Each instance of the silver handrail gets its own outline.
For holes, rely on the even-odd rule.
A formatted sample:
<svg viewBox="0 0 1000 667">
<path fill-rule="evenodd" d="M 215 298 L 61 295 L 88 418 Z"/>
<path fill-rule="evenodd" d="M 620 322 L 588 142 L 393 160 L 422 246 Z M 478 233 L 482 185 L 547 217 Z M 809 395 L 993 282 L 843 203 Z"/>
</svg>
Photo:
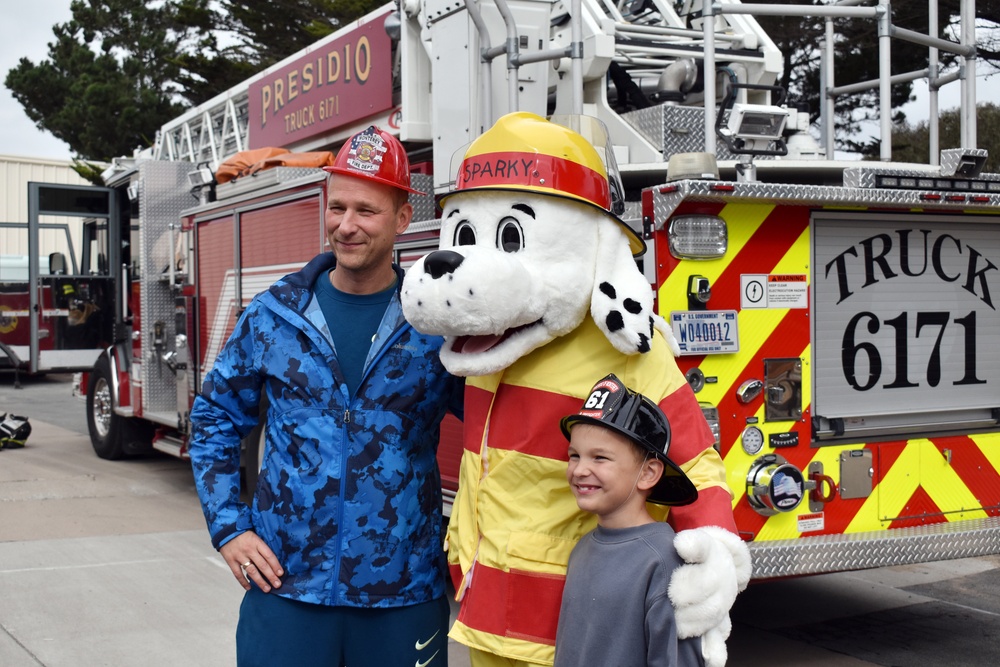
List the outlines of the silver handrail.
<svg viewBox="0 0 1000 667">
<path fill-rule="evenodd" d="M 836 96 L 879 88 L 880 160 L 891 160 L 891 84 L 927 77 L 932 92 L 929 124 L 932 128 L 931 143 L 931 164 L 937 164 L 938 125 L 937 88 L 959 78 L 962 85 L 961 121 L 962 125 L 961 143 L 963 148 L 976 148 L 975 45 L 975 0 L 961 0 L 961 37 L 958 43 L 898 27 L 891 23 L 890 0 L 879 0 L 876 6 L 857 7 L 863 0 L 842 0 L 834 5 L 822 6 L 768 5 L 744 5 L 718 1 L 706 3 L 704 11 L 705 59 L 705 72 L 715 72 L 714 35 L 714 15 L 719 14 L 734 14 L 827 17 L 825 35 L 821 43 L 824 51 L 821 69 L 823 96 L 821 103 L 821 128 L 828 157 L 834 151 L 833 111 Z M 879 79 L 838 87 L 834 85 L 832 18 L 874 18 L 879 24 Z M 891 72 L 891 38 L 929 46 L 930 52 L 929 67 L 893 76 Z M 713 129 L 715 122 L 715 77 L 705 76 L 705 121 L 706 151 L 715 153 L 716 145 Z M 959 72 L 938 77 L 938 53 L 941 49 L 962 56 L 966 60 Z M 937 30 L 937 0 L 930 0 L 930 17 L 928 33 Z"/>
</svg>

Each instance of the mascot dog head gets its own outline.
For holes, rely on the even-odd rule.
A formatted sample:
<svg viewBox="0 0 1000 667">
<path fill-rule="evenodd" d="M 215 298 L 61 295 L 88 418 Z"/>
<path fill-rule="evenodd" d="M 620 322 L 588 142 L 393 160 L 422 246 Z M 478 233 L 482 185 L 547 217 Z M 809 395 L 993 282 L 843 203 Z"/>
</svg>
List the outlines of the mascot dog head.
<svg viewBox="0 0 1000 667">
<path fill-rule="evenodd" d="M 440 355 L 445 368 L 456 375 L 485 375 L 504 369 L 521 357 L 580 326 L 588 311 L 614 347 L 626 355 L 648 351 L 654 328 L 670 331 L 653 311 L 653 292 L 632 258 L 646 248 L 634 231 L 610 214 L 611 194 L 607 173 L 598 153 L 580 134 L 532 114 L 520 112 L 506 115 L 469 147 L 459 172 L 456 191 L 444 200 L 439 250 L 419 259 L 407 272 L 401 293 L 404 314 L 417 330 L 446 337 Z"/>
</svg>

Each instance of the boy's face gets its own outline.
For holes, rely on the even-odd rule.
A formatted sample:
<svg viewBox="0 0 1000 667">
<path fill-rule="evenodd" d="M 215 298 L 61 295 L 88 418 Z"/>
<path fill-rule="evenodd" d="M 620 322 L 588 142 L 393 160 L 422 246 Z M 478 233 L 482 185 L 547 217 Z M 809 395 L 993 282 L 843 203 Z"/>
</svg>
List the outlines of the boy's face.
<svg viewBox="0 0 1000 667">
<path fill-rule="evenodd" d="M 607 527 L 624 527 L 632 525 L 637 512 L 645 512 L 645 493 L 636 492 L 637 482 L 648 477 L 642 456 L 637 449 L 626 437 L 606 428 L 584 423 L 573 426 L 571 433 L 567 479 L 579 507 L 583 510 L 597 515 L 600 525 Z M 653 479 L 653 483 L 659 478 L 657 474 Z"/>
</svg>

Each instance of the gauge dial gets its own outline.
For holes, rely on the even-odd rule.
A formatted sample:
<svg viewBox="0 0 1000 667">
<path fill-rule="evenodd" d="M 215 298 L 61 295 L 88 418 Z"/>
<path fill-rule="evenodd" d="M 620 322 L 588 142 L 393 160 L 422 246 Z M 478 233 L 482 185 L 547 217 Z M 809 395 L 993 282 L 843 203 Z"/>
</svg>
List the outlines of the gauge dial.
<svg viewBox="0 0 1000 667">
<path fill-rule="evenodd" d="M 763 447 L 764 441 L 764 437 L 762 431 L 756 426 L 750 425 L 745 428 L 741 436 L 742 447 L 748 455 L 755 455 L 760 452 Z"/>
</svg>

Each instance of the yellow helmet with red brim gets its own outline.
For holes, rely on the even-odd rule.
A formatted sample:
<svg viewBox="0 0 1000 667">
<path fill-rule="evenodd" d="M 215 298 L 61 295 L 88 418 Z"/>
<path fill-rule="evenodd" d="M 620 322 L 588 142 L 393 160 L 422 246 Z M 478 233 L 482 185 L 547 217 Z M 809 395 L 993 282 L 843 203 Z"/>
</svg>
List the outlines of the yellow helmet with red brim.
<svg viewBox="0 0 1000 667">
<path fill-rule="evenodd" d="M 610 216 L 625 229 L 633 256 L 640 256 L 647 249 L 640 235 L 613 212 L 613 199 L 618 193 L 613 191 L 606 166 L 595 147 L 578 132 L 529 112 L 514 112 L 504 116 L 467 148 L 459 166 L 454 190 L 443 198 L 459 192 L 478 190 L 504 190 L 523 191 L 572 199 L 596 207 Z"/>
</svg>

